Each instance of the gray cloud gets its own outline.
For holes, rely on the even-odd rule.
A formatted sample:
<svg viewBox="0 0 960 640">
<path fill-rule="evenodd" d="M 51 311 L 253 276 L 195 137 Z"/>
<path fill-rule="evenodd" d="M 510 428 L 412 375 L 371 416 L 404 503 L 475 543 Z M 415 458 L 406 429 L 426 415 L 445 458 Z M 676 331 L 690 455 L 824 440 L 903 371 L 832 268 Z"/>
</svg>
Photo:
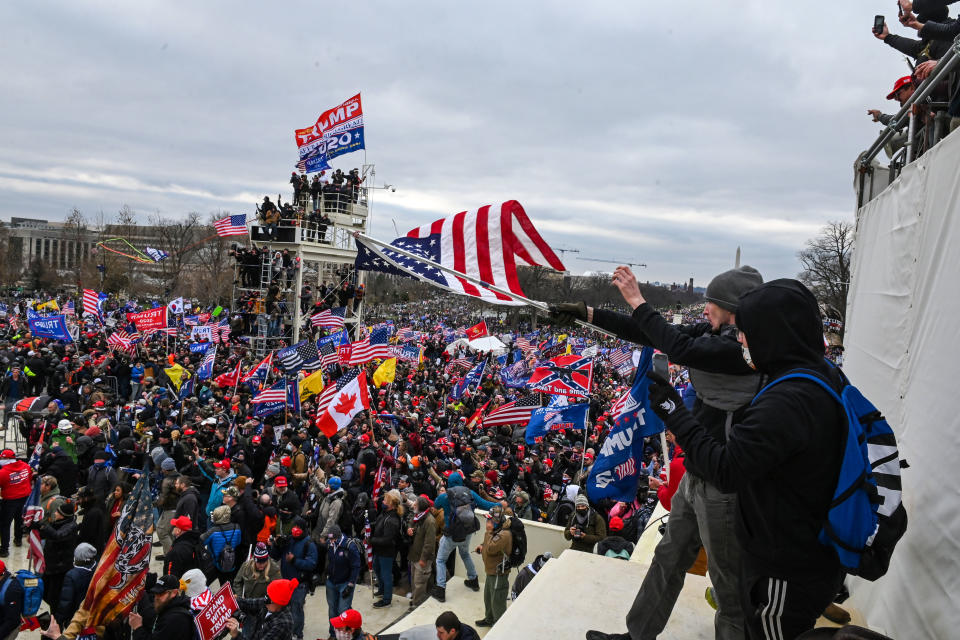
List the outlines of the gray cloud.
<svg viewBox="0 0 960 640">
<path fill-rule="evenodd" d="M 356 3 L 351 5 L 234 3 L 3 3 L 0 15 L 10 34 L 0 44 L 0 90 L 0 215 L 64 218 L 71 207 L 110 215 L 126 203 L 139 212 L 178 216 L 190 210 L 249 212 L 264 193 L 288 193 L 287 178 L 296 158 L 293 129 L 309 125 L 322 110 L 362 90 L 366 117 L 367 159 L 377 164 L 378 181 L 397 184 L 397 193 L 376 193 L 373 234 L 385 238 L 437 217 L 514 197 L 521 201 L 551 244 L 582 249 L 581 255 L 641 260 L 649 264 L 641 278 L 704 282 L 731 263 L 736 246 L 769 277 L 792 276 L 798 268 L 794 254 L 824 221 L 852 216 L 851 163 L 878 131 L 863 111 L 883 104 L 889 85 L 906 70 L 896 54 L 868 33 L 875 5 L 861 0 L 832 6 L 829 15 L 814 6 L 753 1 L 732 6 L 692 1 L 653 6 L 612 3 Z M 567 256 L 568 267 L 578 272 L 599 266 Z M 360 153 L 334 163 L 347 169 L 362 163 Z"/>
</svg>

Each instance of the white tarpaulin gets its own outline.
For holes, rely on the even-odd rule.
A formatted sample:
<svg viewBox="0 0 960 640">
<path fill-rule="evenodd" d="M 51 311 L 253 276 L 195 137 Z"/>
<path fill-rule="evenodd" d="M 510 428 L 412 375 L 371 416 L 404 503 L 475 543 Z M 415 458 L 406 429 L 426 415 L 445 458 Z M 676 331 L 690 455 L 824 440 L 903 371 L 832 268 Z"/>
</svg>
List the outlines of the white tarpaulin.
<svg viewBox="0 0 960 640">
<path fill-rule="evenodd" d="M 486 336 L 469 341 L 469 347 L 475 351 L 491 352 L 497 355 L 503 355 L 509 351 L 508 347 L 500 340 L 494 336 Z"/>
<path fill-rule="evenodd" d="M 848 578 L 855 604 L 870 625 L 896 638 L 952 638 L 960 626 L 960 415 L 956 403 L 960 340 L 957 336 L 957 319 L 960 315 L 960 240 L 960 133 L 955 133 L 905 169 L 897 181 L 859 211 L 851 289 L 848 303 L 844 369 L 852 381 L 880 408 L 898 436 L 901 457 L 911 465 L 903 471 L 903 496 L 909 519 L 908 531 L 896 550 L 888 574 L 875 583 Z"/>
</svg>

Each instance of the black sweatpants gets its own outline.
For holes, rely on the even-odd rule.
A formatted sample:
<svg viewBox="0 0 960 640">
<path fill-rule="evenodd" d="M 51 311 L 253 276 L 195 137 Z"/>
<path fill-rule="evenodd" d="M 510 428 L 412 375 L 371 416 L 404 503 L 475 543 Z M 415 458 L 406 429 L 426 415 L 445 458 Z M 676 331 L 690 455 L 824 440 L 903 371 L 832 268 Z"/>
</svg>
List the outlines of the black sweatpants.
<svg viewBox="0 0 960 640">
<path fill-rule="evenodd" d="M 10 527 L 12 523 L 15 525 L 15 538 L 19 540 L 22 536 L 22 514 L 27 497 L 14 499 L 7 499 L 0 501 L 0 550 L 9 551 L 10 543 Z"/>
<path fill-rule="evenodd" d="M 742 606 L 745 618 L 745 629 L 750 640 L 791 640 L 805 631 L 813 628 L 817 620 L 836 595 L 843 582 L 843 573 L 837 570 L 826 575 L 803 579 L 781 579 L 760 575 L 745 568 L 741 581 Z"/>
</svg>

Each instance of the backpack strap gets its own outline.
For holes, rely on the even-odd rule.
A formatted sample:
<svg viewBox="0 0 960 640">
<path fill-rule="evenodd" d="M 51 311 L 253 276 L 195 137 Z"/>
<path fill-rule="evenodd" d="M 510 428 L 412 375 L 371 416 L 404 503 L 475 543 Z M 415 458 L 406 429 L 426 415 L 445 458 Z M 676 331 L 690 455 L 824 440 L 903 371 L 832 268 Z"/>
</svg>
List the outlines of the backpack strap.
<svg viewBox="0 0 960 640">
<path fill-rule="evenodd" d="M 799 369 L 790 372 L 766 384 L 757 394 L 751 402 L 751 406 L 755 404 L 762 394 L 772 387 L 781 382 L 791 379 L 803 379 L 811 381 L 817 384 L 831 395 L 839 404 L 843 405 L 843 401 L 840 396 L 832 386 L 820 376 L 812 371 L 804 369 Z"/>
<path fill-rule="evenodd" d="M 0 588 L 0 607 L 4 604 L 6 592 L 11 580 L 16 578 L 13 573 L 9 573 L 8 578 L 4 582 L 2 588 Z"/>
</svg>

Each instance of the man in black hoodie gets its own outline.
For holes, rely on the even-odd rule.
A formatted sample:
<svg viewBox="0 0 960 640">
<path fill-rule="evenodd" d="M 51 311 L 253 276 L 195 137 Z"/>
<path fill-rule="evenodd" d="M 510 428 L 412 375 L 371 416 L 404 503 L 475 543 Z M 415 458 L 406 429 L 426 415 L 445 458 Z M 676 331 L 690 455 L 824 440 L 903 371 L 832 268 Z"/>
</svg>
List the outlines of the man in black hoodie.
<svg viewBox="0 0 960 640">
<path fill-rule="evenodd" d="M 835 553 L 817 540 L 835 489 L 841 462 L 845 414 L 840 406 L 815 382 L 792 378 L 765 391 L 732 428 L 724 444 L 705 430 L 684 407 L 677 393 L 669 384 L 657 383 L 651 389 L 651 404 L 684 449 L 687 462 L 693 461 L 698 469 L 723 492 L 737 492 L 739 503 L 737 535 L 740 542 L 742 567 L 741 596 L 748 638 L 792 638 L 811 628 L 842 584 L 843 573 Z M 762 285 L 741 296 L 736 319 L 745 361 L 772 380 L 800 367 L 830 382 L 840 392 L 840 378 L 824 359 L 822 321 L 815 297 L 801 282 L 782 278 Z"/>
<path fill-rule="evenodd" d="M 128 622 L 131 629 L 133 640 L 171 640 L 175 638 L 192 638 L 195 634 L 195 625 L 189 598 L 180 592 L 180 582 L 178 576 L 169 574 L 158 577 L 156 584 L 149 589 L 149 593 L 153 595 L 153 608 L 157 615 L 151 628 L 145 625 L 141 613 L 131 612 L 128 617 Z"/>
</svg>

